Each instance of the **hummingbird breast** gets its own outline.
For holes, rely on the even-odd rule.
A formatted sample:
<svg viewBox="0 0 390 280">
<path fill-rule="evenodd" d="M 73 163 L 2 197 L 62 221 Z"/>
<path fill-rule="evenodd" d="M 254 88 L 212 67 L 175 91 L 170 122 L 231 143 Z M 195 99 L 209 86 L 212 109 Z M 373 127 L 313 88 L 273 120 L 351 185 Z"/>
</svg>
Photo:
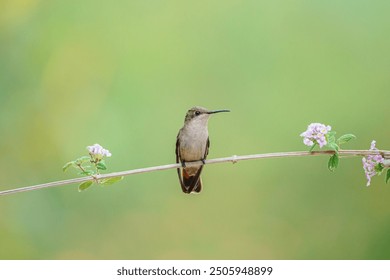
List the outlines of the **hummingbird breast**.
<svg viewBox="0 0 390 280">
<path fill-rule="evenodd" d="M 198 126 L 189 124 L 183 127 L 180 132 L 179 136 L 180 144 L 180 151 L 181 161 L 195 161 L 200 160 L 204 158 L 207 144 L 208 135 L 208 131 L 207 126 Z"/>
</svg>

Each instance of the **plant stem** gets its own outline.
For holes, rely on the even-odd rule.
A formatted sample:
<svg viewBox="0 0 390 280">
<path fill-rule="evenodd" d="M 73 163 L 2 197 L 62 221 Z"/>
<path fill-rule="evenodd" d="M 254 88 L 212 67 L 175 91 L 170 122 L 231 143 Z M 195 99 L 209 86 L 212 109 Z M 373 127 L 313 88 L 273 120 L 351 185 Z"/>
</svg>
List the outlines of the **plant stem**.
<svg viewBox="0 0 390 280">
<path fill-rule="evenodd" d="M 181 164 L 169 164 L 165 165 L 143 168 L 130 170 L 105 174 L 90 176 L 59 181 L 23 187 L 0 191 L 0 196 L 41 189 L 46 188 L 66 185 L 83 182 L 91 180 L 98 180 L 122 176 L 127 176 L 137 174 L 172 169 L 181 168 Z M 298 157 L 313 156 L 332 155 L 336 152 L 328 149 L 327 151 L 314 151 L 310 152 L 306 151 L 284 152 L 259 154 L 236 156 L 205 160 L 205 164 L 213 164 L 227 162 L 235 163 L 244 160 L 250 160 L 266 158 L 275 158 Z M 381 154 L 386 159 L 390 159 L 390 151 L 382 150 L 378 150 L 374 151 L 370 150 L 339 150 L 339 157 L 351 157 L 373 155 Z M 202 165 L 202 161 L 198 161 L 194 162 L 186 162 L 186 167 Z"/>
</svg>

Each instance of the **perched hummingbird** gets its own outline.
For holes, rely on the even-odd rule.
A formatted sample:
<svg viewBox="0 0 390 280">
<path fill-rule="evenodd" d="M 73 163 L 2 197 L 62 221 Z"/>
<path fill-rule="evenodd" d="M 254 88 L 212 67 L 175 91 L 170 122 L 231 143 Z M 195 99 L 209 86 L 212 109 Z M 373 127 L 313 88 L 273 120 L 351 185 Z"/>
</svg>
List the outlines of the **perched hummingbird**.
<svg viewBox="0 0 390 280">
<path fill-rule="evenodd" d="M 208 133 L 208 120 L 211 114 L 223 112 L 230 112 L 229 109 L 210 111 L 202 107 L 194 107 L 189 109 L 185 117 L 184 125 L 178 132 L 176 144 L 176 163 L 181 162 L 182 168 L 177 169 L 179 179 L 183 192 L 188 194 L 193 192 L 198 193 L 202 190 L 202 182 L 200 176 L 203 166 L 203 165 L 190 167 L 186 167 L 185 163 L 188 162 L 201 160 L 204 164 L 207 156 L 210 144 Z"/>
</svg>

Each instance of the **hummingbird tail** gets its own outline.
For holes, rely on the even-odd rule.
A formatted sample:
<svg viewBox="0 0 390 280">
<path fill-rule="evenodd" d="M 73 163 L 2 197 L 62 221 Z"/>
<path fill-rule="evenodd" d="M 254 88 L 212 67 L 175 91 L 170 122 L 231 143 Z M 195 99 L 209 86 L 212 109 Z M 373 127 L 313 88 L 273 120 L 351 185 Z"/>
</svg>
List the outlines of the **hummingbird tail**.
<svg viewBox="0 0 390 280">
<path fill-rule="evenodd" d="M 194 175 L 190 175 L 185 171 L 187 170 L 183 169 L 183 184 L 185 188 L 183 188 L 183 192 L 188 193 L 199 193 L 202 189 L 202 182 L 200 176 L 199 177 L 201 169 Z"/>
</svg>

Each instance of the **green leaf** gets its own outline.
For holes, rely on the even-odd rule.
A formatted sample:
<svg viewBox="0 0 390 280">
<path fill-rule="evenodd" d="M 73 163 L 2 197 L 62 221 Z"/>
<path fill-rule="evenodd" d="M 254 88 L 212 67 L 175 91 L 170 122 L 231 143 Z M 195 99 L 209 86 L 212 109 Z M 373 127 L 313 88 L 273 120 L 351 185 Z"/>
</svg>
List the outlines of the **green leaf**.
<svg viewBox="0 0 390 280">
<path fill-rule="evenodd" d="M 378 175 L 381 174 L 382 170 L 383 172 L 384 167 L 381 163 L 377 163 L 379 164 L 375 165 L 374 169 L 377 173 Z"/>
<path fill-rule="evenodd" d="M 328 143 L 327 146 L 332 150 L 336 151 L 336 153 L 338 153 L 339 147 L 335 142 L 331 142 L 333 143 Z"/>
<path fill-rule="evenodd" d="M 335 138 L 336 132 L 332 131 L 330 132 L 328 132 L 327 137 L 328 143 L 334 143 L 336 142 Z"/>
<path fill-rule="evenodd" d="M 75 160 L 75 163 L 79 165 L 84 163 L 89 162 L 91 161 L 91 157 L 89 156 L 83 156 Z"/>
<path fill-rule="evenodd" d="M 88 181 L 81 183 L 78 188 L 79 192 L 83 191 L 90 187 L 93 183 L 93 181 Z"/>
<path fill-rule="evenodd" d="M 86 170 L 81 172 L 78 174 L 83 175 L 90 176 L 95 174 L 94 171 L 88 170 Z"/>
<path fill-rule="evenodd" d="M 120 181 L 125 177 L 121 176 L 119 177 L 115 177 L 101 180 L 100 183 L 103 185 L 110 185 Z"/>
<path fill-rule="evenodd" d="M 100 161 L 100 162 L 96 164 L 96 168 L 100 170 L 106 170 L 107 168 L 104 162 L 105 161 Z"/>
<path fill-rule="evenodd" d="M 390 169 L 388 169 L 386 175 L 386 182 L 387 184 L 390 178 Z"/>
<path fill-rule="evenodd" d="M 76 162 L 72 161 L 67 163 L 63 166 L 62 170 L 63 168 L 63 172 L 64 172 L 70 167 L 75 165 L 75 163 Z"/>
<path fill-rule="evenodd" d="M 352 134 L 347 134 L 343 135 L 337 139 L 337 143 L 340 145 L 348 142 L 351 140 L 356 138 L 356 136 Z"/>
<path fill-rule="evenodd" d="M 336 136 L 328 136 L 328 144 L 331 143 L 335 143 L 336 142 L 335 137 Z"/>
<path fill-rule="evenodd" d="M 339 158 L 338 154 L 335 154 L 331 156 L 328 162 L 328 169 L 333 172 L 338 166 L 339 162 Z"/>
</svg>

